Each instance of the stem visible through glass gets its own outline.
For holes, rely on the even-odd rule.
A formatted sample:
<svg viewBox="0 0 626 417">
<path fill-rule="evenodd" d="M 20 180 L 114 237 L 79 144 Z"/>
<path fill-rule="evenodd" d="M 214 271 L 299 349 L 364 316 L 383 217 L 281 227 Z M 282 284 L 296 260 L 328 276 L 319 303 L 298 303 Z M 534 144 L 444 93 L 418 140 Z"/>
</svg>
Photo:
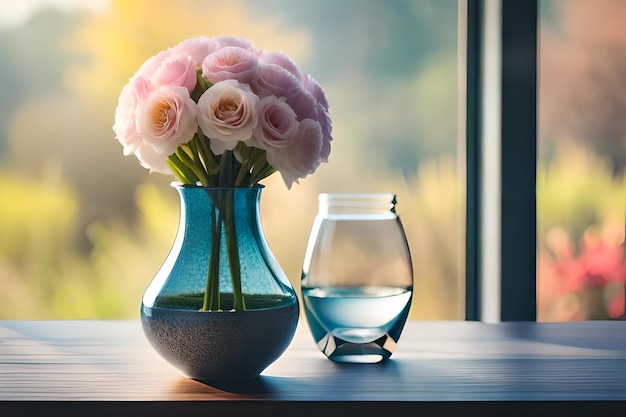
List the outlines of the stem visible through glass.
<svg viewBox="0 0 626 417">
<path fill-rule="evenodd" d="M 234 194 L 234 190 L 227 190 L 225 200 L 226 204 L 225 216 L 226 244 L 227 248 L 233 292 L 233 309 L 236 311 L 245 310 L 245 305 L 241 287 L 241 276 L 239 252 L 238 243 L 235 220 Z"/>
<path fill-rule="evenodd" d="M 213 199 L 214 203 L 212 208 L 211 245 L 205 291 L 204 296 L 203 305 L 200 311 L 221 310 L 221 305 L 219 285 L 220 255 L 221 239 L 223 217 L 222 210 L 217 210 L 217 204 L 220 199 L 218 194 Z"/>
<path fill-rule="evenodd" d="M 235 219 L 235 200 L 234 195 L 235 189 L 225 190 L 209 191 L 209 196 L 213 202 L 211 235 L 211 248 L 209 256 L 207 277 L 203 305 L 200 311 L 217 311 L 222 310 L 220 284 L 220 254 L 222 239 L 222 230 L 225 230 L 226 248 L 229 264 L 229 269 L 233 294 L 233 310 L 238 311 L 245 310 L 245 303 L 242 291 L 241 280 L 241 272 L 237 233 Z"/>
</svg>

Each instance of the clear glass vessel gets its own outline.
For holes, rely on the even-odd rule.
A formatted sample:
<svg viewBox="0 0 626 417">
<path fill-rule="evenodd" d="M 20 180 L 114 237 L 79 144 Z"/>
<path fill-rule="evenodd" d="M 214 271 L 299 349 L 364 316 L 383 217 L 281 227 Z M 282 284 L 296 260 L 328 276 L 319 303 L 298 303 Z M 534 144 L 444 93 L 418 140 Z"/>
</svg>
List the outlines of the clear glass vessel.
<svg viewBox="0 0 626 417">
<path fill-rule="evenodd" d="M 319 211 L 312 228 L 304 261 L 301 285 L 304 308 L 308 324 L 318 348 L 330 359 L 337 362 L 374 363 L 388 359 L 393 352 L 405 324 L 412 300 L 413 272 L 409 248 L 401 221 L 395 211 L 396 197 L 392 194 L 319 194 Z"/>
</svg>

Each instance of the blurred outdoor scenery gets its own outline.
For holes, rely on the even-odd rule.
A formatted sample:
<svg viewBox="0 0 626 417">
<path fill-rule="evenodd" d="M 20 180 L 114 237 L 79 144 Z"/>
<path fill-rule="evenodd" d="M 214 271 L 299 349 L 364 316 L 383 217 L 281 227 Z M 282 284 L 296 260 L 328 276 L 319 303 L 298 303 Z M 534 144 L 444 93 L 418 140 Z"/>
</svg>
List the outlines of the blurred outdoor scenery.
<svg viewBox="0 0 626 417">
<path fill-rule="evenodd" d="M 312 2 L 281 0 L 46 0 L 0 1 L 0 319 L 138 318 L 141 295 L 171 248 L 178 221 L 178 195 L 169 185 L 174 177 L 146 172 L 133 156 L 124 157 L 111 128 L 120 90 L 145 59 L 187 38 L 227 34 L 251 38 L 258 48 L 282 51 L 320 82 L 329 97 L 334 139 L 329 163 L 288 191 L 277 173 L 267 180 L 261 201 L 262 221 L 271 249 L 297 290 L 307 240 L 316 210 L 319 192 L 391 192 L 397 194 L 397 209 L 406 230 L 415 270 L 414 295 L 410 318 L 426 320 L 464 319 L 464 152 L 457 134 L 458 98 L 458 0 L 319 0 Z M 626 103 L 626 3 L 618 0 L 541 0 L 538 201 L 538 287 L 540 320 L 578 320 L 615 317 L 623 315 L 626 268 L 623 251 L 626 205 L 624 166 L 626 162 Z"/>
<path fill-rule="evenodd" d="M 624 254 L 624 239 L 626 212 L 626 78 L 626 2 L 618 0 L 587 1 L 583 0 L 541 0 L 541 17 L 539 67 L 539 161 L 537 187 L 538 207 L 538 319 L 556 321 L 623 318 L 626 269 Z"/>
</svg>

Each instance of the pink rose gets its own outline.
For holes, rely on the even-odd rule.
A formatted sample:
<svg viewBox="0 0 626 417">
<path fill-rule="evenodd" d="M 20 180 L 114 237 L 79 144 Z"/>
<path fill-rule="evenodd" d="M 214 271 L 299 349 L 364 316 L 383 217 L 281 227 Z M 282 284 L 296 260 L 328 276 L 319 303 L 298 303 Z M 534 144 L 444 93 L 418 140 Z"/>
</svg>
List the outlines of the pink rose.
<svg viewBox="0 0 626 417">
<path fill-rule="evenodd" d="M 203 93 L 198 102 L 198 122 L 203 133 L 210 139 L 211 149 L 214 153 L 220 155 L 226 150 L 231 150 L 235 148 L 239 141 L 248 141 L 252 136 L 252 131 L 257 125 L 258 118 L 257 111 L 259 100 L 258 96 L 253 93 L 250 87 L 235 80 L 225 80 L 217 83 Z"/>
<path fill-rule="evenodd" d="M 172 54 L 171 49 L 167 49 L 169 50 L 162 51 L 146 60 L 135 73 L 133 77 L 140 77 L 149 80 L 154 74 L 160 66 L 162 62 L 169 58 Z"/>
<path fill-rule="evenodd" d="M 164 60 L 154 73 L 150 80 L 154 88 L 165 85 L 180 86 L 184 86 L 190 93 L 194 89 L 197 83 L 196 67 L 190 55 L 186 54 L 179 54 L 171 56 Z"/>
<path fill-rule="evenodd" d="M 173 56 L 180 55 L 189 57 L 193 63 L 195 67 L 199 67 L 206 56 L 216 50 L 217 48 L 211 39 L 201 37 L 183 41 L 173 47 L 164 50 L 146 60 L 142 66 L 137 71 L 134 75 L 150 79 L 162 64 Z"/>
<path fill-rule="evenodd" d="M 229 46 L 218 50 L 207 56 L 202 64 L 202 74 L 205 79 L 214 84 L 220 81 L 231 79 L 250 84 L 254 81 L 258 64 L 258 59 L 255 54 L 248 50 L 242 48 Z"/>
<path fill-rule="evenodd" d="M 274 96 L 267 96 L 260 100 L 258 108 L 259 119 L 258 124 L 254 132 L 255 139 L 260 142 L 258 147 L 265 149 L 272 147 L 282 148 L 290 145 L 295 141 L 295 137 L 298 127 L 298 123 L 296 119 L 296 115 L 292 108 L 287 104 L 284 98 L 280 99 Z"/>
<path fill-rule="evenodd" d="M 164 155 L 172 155 L 180 144 L 189 142 L 197 130 L 196 109 L 196 104 L 190 97 L 187 89 L 183 87 L 164 85 L 151 92 L 146 99 L 144 103 L 140 103 L 137 115 L 137 127 L 145 143 L 150 144 L 155 152 Z"/>
<path fill-rule="evenodd" d="M 153 84 L 153 88 L 168 84 L 186 87 L 191 92 L 195 87 L 197 82 L 196 77 L 196 68 L 200 66 L 205 57 L 212 51 L 212 42 L 206 38 L 196 38 L 181 42 L 176 46 L 167 49 L 148 59 L 137 71 L 134 76 L 144 78 L 148 80 Z"/>
<path fill-rule="evenodd" d="M 205 57 L 216 50 L 217 48 L 213 40 L 205 37 L 200 37 L 196 38 L 190 39 L 181 42 L 172 48 L 171 49 L 172 54 L 184 54 L 189 56 L 194 64 L 195 67 L 200 67 Z"/>
<path fill-rule="evenodd" d="M 318 122 L 310 119 L 305 119 L 299 123 L 298 129 L 294 143 L 287 147 L 281 148 L 267 148 L 267 160 L 273 167 L 279 171 L 287 188 L 290 189 L 293 183 L 297 183 L 308 175 L 313 173 L 321 163 L 322 140 L 323 141 L 321 128 Z"/>
<path fill-rule="evenodd" d="M 124 86 L 120 94 L 117 107 L 115 113 L 115 121 L 113 127 L 117 140 L 124 146 L 123 155 L 129 155 L 135 152 L 141 145 L 143 140 L 137 129 L 136 120 L 136 116 L 139 104 L 145 100 L 149 93 L 149 81 L 139 77 L 134 77 Z"/>
</svg>

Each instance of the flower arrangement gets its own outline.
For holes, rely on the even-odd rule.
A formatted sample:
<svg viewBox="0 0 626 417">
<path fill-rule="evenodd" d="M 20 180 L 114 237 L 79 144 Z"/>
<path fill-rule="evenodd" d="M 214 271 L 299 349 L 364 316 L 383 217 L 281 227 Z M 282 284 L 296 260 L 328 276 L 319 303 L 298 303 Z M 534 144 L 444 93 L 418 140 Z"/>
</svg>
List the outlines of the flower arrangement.
<svg viewBox="0 0 626 417">
<path fill-rule="evenodd" d="M 186 40 L 148 59 L 129 80 L 120 93 L 113 129 L 125 155 L 135 154 L 142 166 L 153 172 L 172 174 L 183 184 L 215 188 L 248 187 L 257 186 L 261 180 L 278 171 L 288 189 L 316 170 L 322 162 L 327 162 L 331 150 L 332 132 L 328 101 L 322 88 L 309 74 L 302 72 L 292 60 L 280 52 L 256 49 L 249 39 L 221 36 L 212 38 L 202 37 Z M 226 229 L 226 243 L 230 261 L 233 293 L 241 292 L 236 237 L 229 198 L 214 202 L 221 213 L 215 213 L 216 234 L 220 239 L 222 227 Z M 211 255 L 203 310 L 220 309 L 214 283 L 219 279 L 219 247 Z M 235 294 L 235 309 L 245 309 L 244 296 Z"/>
<path fill-rule="evenodd" d="M 303 72 L 285 54 L 255 49 L 251 41 L 241 38 L 223 37 L 189 39 L 148 59 L 122 89 L 115 115 L 114 131 L 117 139 L 123 146 L 125 155 L 135 154 L 142 166 L 153 172 L 173 174 L 184 184 L 201 184 L 208 187 L 252 186 L 278 170 L 287 187 L 314 172 L 321 163 L 328 161 L 332 140 L 328 101 L 320 85 L 308 74 Z"/>
</svg>

